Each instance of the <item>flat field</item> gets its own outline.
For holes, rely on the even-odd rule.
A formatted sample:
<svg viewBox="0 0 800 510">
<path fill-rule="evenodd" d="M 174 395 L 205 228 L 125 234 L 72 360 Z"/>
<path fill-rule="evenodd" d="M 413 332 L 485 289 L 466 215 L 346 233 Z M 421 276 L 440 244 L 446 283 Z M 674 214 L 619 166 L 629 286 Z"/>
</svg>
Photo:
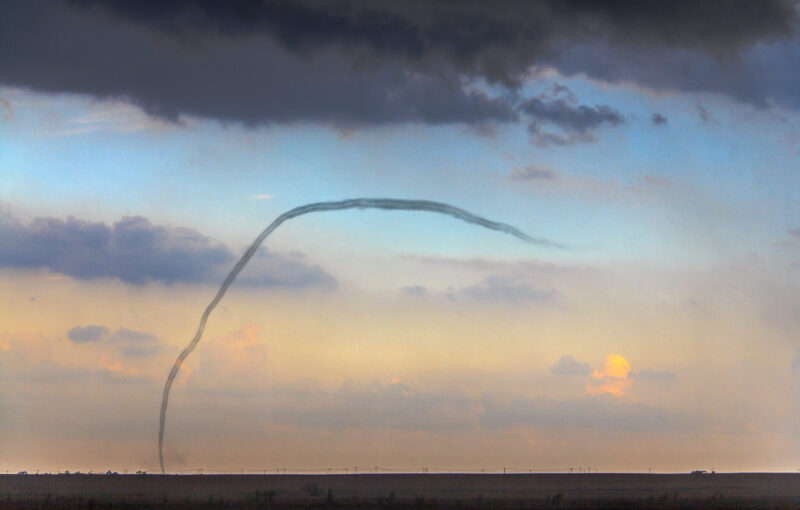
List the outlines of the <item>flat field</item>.
<svg viewBox="0 0 800 510">
<path fill-rule="evenodd" d="M 636 508 L 800 508 L 800 474 L 750 473 L 696 475 L 682 474 L 433 474 L 283 475 L 0 475 L 0 508 L 295 508 Z"/>
</svg>

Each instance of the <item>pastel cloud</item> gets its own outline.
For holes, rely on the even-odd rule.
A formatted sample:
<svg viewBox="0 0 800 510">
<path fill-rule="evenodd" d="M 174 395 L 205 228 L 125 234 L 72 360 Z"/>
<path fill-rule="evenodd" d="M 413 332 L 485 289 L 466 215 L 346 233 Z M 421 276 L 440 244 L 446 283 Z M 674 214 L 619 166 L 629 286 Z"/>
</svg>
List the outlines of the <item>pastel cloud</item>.
<svg viewBox="0 0 800 510">
<path fill-rule="evenodd" d="M 618 354 L 610 354 L 605 357 L 603 364 L 592 372 L 592 378 L 597 380 L 598 384 L 586 383 L 586 392 L 591 395 L 597 395 L 608 394 L 617 397 L 623 397 L 627 395 L 627 391 L 633 381 L 629 378 L 630 370 L 630 363 L 622 356 Z"/>
<path fill-rule="evenodd" d="M 566 376 L 571 375 L 587 375 L 591 372 L 590 364 L 585 362 L 580 362 L 570 355 L 563 356 L 555 363 L 550 368 L 550 372 L 556 375 L 562 375 Z"/>
<path fill-rule="evenodd" d="M 24 384 L 33 389 L 33 384 L 60 384 L 70 382 L 84 382 L 92 380 L 119 383 L 140 383 L 149 381 L 148 377 L 142 374 L 134 367 L 127 366 L 119 360 L 113 360 L 103 357 L 96 363 L 69 362 L 61 359 L 54 359 L 52 341 L 40 332 L 21 332 L 0 335 L 0 379 L 11 380 Z"/>
<path fill-rule="evenodd" d="M 611 378 L 620 379 L 626 379 L 630 371 L 630 364 L 624 357 L 618 354 L 608 354 L 605 358 L 603 365 L 599 369 L 595 369 L 592 374 L 592 377 L 599 379 Z"/>
<path fill-rule="evenodd" d="M 93 343 L 104 343 L 112 345 L 127 357 L 144 357 L 153 355 L 161 349 L 161 342 L 154 334 L 123 328 L 119 328 L 113 333 L 103 326 L 95 325 L 76 326 L 69 330 L 67 334 L 68 339 L 78 344 Z"/>
<path fill-rule="evenodd" d="M 491 275 L 476 284 L 461 289 L 459 293 L 461 296 L 476 300 L 503 301 L 514 303 L 533 303 L 545 305 L 554 303 L 559 295 L 555 290 L 541 288 L 520 278 L 507 275 Z"/>
<path fill-rule="evenodd" d="M 266 377 L 265 368 L 267 360 L 267 348 L 260 338 L 260 326 L 248 324 L 225 336 L 212 337 L 201 345 L 196 356 L 196 363 L 186 375 L 187 384 L 213 390 L 229 387 L 241 389 L 262 387 Z M 182 372 L 189 367 L 182 367 Z"/>
</svg>

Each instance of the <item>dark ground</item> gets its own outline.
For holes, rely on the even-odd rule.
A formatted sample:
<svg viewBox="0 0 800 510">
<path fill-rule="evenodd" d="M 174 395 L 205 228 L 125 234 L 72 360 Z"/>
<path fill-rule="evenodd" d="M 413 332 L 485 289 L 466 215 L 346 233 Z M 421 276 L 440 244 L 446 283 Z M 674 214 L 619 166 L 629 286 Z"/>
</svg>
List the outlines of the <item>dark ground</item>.
<svg viewBox="0 0 800 510">
<path fill-rule="evenodd" d="M 0 509 L 130 509 L 139 508 L 162 509 L 205 508 L 278 509 L 366 509 L 389 508 L 395 509 L 556 508 L 612 509 L 621 508 L 683 509 L 708 508 L 745 509 L 800 509 L 800 474 L 740 473 L 693 475 L 629 474 L 501 474 L 310 475 L 0 475 Z"/>
</svg>

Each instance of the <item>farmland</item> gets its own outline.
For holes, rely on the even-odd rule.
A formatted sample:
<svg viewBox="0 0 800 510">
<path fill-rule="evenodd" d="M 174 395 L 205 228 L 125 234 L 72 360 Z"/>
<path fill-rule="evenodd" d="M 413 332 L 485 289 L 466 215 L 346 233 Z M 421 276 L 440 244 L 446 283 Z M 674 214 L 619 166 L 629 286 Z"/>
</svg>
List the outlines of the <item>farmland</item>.
<svg viewBox="0 0 800 510">
<path fill-rule="evenodd" d="M 381 508 L 717 508 L 800 508 L 800 474 L 732 473 L 728 474 L 438 474 L 282 475 L 0 475 L 0 508 Z"/>
</svg>

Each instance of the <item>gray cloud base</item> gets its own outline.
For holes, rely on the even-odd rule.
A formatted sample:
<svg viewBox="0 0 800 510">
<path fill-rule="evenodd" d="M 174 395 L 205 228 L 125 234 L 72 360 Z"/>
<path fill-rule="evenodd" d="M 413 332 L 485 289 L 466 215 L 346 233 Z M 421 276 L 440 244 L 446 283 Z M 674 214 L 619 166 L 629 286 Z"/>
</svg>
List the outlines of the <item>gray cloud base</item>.
<svg viewBox="0 0 800 510">
<path fill-rule="evenodd" d="M 218 283 L 235 257 L 231 250 L 194 230 L 155 225 L 142 216 L 126 217 L 110 226 L 104 223 L 84 221 L 71 217 L 66 220 L 51 218 L 36 218 L 27 226 L 9 215 L 0 213 L 0 266 L 23 268 L 45 267 L 54 272 L 81 279 L 116 278 L 130 284 L 141 284 L 151 281 L 167 283 L 183 282 L 194 283 Z M 255 263 L 243 280 L 244 284 L 258 286 L 307 287 L 313 286 L 331 288 L 337 285 L 336 279 L 318 266 L 305 263 L 301 258 L 262 250 L 256 258 Z"/>
<path fill-rule="evenodd" d="M 590 364 L 586 362 L 579 362 L 569 355 L 564 355 L 557 362 L 550 367 L 550 372 L 556 375 L 561 375 L 565 376 L 574 375 L 588 375 L 591 371 Z"/>
</svg>

